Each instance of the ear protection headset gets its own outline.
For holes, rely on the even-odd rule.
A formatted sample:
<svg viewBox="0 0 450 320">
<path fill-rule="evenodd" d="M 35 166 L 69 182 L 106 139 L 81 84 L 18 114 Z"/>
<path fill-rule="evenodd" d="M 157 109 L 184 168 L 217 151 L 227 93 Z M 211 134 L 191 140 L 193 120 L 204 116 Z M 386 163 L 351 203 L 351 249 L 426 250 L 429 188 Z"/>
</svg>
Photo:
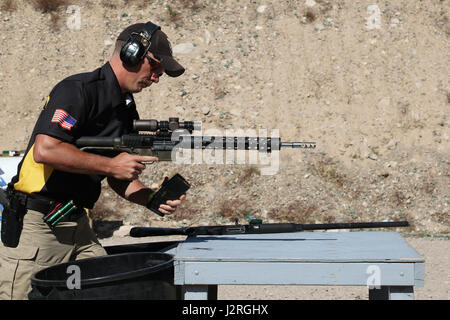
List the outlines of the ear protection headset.
<svg viewBox="0 0 450 320">
<path fill-rule="evenodd" d="M 121 47 L 120 57 L 124 64 L 130 67 L 136 66 L 140 63 L 147 53 L 149 49 L 151 44 L 151 40 L 152 36 L 156 31 L 161 29 L 161 27 L 151 22 L 147 22 L 139 33 L 133 32 L 130 36 L 126 43 Z"/>
</svg>

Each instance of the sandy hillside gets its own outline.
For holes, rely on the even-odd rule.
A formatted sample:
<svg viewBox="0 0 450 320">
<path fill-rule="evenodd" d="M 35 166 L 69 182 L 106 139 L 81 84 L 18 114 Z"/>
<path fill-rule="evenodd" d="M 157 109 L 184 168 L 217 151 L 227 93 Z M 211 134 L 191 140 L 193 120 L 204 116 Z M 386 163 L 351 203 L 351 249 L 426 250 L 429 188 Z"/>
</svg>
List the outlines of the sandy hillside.
<svg viewBox="0 0 450 320">
<path fill-rule="evenodd" d="M 172 172 L 178 171 L 193 184 L 188 199 L 173 217 L 160 218 L 117 197 L 106 187 L 93 213 L 96 219 L 119 222 L 113 225 L 166 225 L 171 226 L 228 223 L 234 219 L 252 215 L 267 222 L 284 221 L 307 223 L 318 222 L 408 220 L 412 227 L 396 231 L 422 236 L 426 235 L 447 239 L 450 231 L 449 205 L 450 163 L 450 80 L 450 5 L 448 0 L 412 1 L 324 0 L 276 1 L 199 1 L 193 0 L 159 1 L 129 0 L 62 1 L 58 8 L 44 12 L 33 4 L 43 1 L 0 0 L 0 150 L 23 150 L 47 96 L 56 83 L 71 74 L 93 70 L 107 61 L 112 52 L 115 39 L 122 29 L 132 23 L 150 20 L 160 25 L 169 36 L 176 56 L 188 71 L 180 78 L 164 77 L 146 91 L 135 96 L 141 118 L 167 119 L 174 115 L 183 120 L 201 120 L 205 134 L 226 134 L 241 129 L 247 134 L 280 135 L 283 141 L 315 141 L 318 147 L 313 150 L 284 150 L 272 154 L 265 164 L 261 158 L 255 163 L 223 165 L 202 158 L 201 164 L 185 165 L 165 163 L 149 166 L 141 178 L 148 184 L 156 183 Z M 444 281 L 440 298 L 448 298 L 449 282 Z M 443 255 L 448 257 L 447 240 L 442 240 Z M 423 298 L 437 298 L 424 293 Z"/>
</svg>

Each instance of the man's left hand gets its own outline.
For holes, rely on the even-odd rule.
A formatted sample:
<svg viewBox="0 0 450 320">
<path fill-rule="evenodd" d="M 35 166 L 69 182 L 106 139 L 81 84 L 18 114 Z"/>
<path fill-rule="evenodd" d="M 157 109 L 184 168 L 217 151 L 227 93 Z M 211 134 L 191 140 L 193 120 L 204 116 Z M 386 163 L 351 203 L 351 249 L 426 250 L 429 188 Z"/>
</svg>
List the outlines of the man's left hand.
<svg viewBox="0 0 450 320">
<path fill-rule="evenodd" d="M 169 200 L 165 203 L 167 204 L 161 204 L 159 208 L 159 211 L 164 214 L 173 214 L 179 205 L 185 200 L 186 196 L 184 193 L 178 200 Z"/>
</svg>

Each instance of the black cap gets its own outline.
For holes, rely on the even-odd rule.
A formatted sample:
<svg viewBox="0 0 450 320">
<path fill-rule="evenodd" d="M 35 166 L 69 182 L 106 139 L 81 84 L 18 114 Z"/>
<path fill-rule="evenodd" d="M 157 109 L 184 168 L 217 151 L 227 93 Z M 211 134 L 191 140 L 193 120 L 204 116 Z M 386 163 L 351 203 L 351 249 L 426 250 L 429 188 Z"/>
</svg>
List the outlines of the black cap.
<svg viewBox="0 0 450 320">
<path fill-rule="evenodd" d="M 166 34 L 160 30 L 156 30 L 153 34 L 151 38 L 151 44 L 149 50 L 160 62 L 164 68 L 166 74 L 172 77 L 177 77 L 183 74 L 185 70 L 177 61 L 173 58 L 171 45 Z M 128 41 L 132 33 L 140 33 L 143 29 L 146 23 L 138 23 L 129 26 L 121 32 L 116 41 Z"/>
</svg>

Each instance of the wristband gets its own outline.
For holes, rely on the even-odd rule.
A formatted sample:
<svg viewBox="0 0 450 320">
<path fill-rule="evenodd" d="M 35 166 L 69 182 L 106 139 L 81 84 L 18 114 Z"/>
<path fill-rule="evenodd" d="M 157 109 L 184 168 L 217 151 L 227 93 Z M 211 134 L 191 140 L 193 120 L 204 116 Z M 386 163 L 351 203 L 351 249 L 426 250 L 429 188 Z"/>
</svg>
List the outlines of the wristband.
<svg viewBox="0 0 450 320">
<path fill-rule="evenodd" d="M 148 200 L 146 206 L 148 208 L 149 208 L 152 201 L 156 193 L 157 192 L 151 191 L 153 192 L 149 195 Z"/>
</svg>

